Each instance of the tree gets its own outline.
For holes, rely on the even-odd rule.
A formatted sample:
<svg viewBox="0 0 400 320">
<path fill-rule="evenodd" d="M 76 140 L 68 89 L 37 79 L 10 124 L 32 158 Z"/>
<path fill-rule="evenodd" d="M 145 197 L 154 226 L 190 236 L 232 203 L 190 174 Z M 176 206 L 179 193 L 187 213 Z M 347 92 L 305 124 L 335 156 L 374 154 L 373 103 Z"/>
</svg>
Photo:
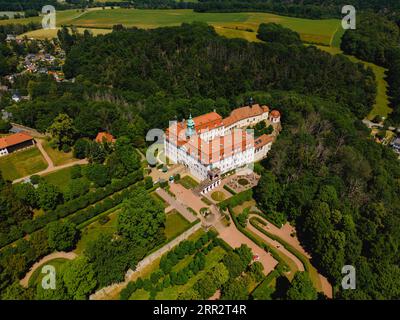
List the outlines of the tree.
<svg viewBox="0 0 400 320">
<path fill-rule="evenodd" d="M 209 275 L 215 284 L 216 287 L 219 288 L 225 283 L 228 281 L 229 277 L 229 272 L 225 265 L 222 263 L 218 263 L 212 270 Z"/>
<path fill-rule="evenodd" d="M 109 183 L 110 183 L 110 178 L 108 170 L 106 166 L 101 164 L 95 163 L 93 163 L 88 165 L 85 169 L 85 174 L 88 179 L 92 181 L 99 187 L 103 187 Z"/>
<path fill-rule="evenodd" d="M 165 215 L 164 210 L 161 204 L 153 199 L 144 189 L 139 189 L 133 193 L 130 198 L 126 199 L 123 204 L 123 208 L 118 217 L 118 232 L 126 238 L 135 243 L 142 245 L 150 244 L 154 245 L 163 240 L 163 232 L 165 220 Z"/>
<path fill-rule="evenodd" d="M 316 300 L 318 297 L 317 291 L 315 290 L 307 272 L 301 272 L 297 271 L 293 279 L 287 292 L 287 300 Z"/>
<path fill-rule="evenodd" d="M 229 273 L 231 278 L 235 278 L 239 276 L 245 269 L 247 265 L 247 264 L 243 262 L 239 255 L 234 252 L 230 252 L 223 258 L 223 262 L 229 271 Z"/>
<path fill-rule="evenodd" d="M 83 138 L 81 138 L 76 141 L 73 149 L 73 153 L 74 157 L 80 159 L 84 159 L 88 155 L 90 147 L 90 140 Z"/>
<path fill-rule="evenodd" d="M 96 274 L 99 287 L 103 287 L 114 283 L 123 281 L 125 273 L 128 267 L 127 250 L 121 240 L 112 239 L 112 236 L 108 234 L 100 234 L 97 238 L 89 242 L 84 253 L 88 258 L 90 263 L 91 263 Z"/>
<path fill-rule="evenodd" d="M 26 205 L 31 207 L 32 208 L 37 208 L 38 202 L 38 197 L 35 189 L 32 184 L 28 183 L 19 183 L 12 186 L 17 197 L 20 201 Z"/>
<path fill-rule="evenodd" d="M 298 33 L 291 30 L 291 29 L 283 27 L 282 25 L 275 23 L 260 23 L 258 30 L 257 38 L 266 42 L 274 42 L 281 43 L 287 45 L 295 44 L 296 45 L 301 45 L 302 42 Z"/>
<path fill-rule="evenodd" d="M 53 185 L 52 185 L 45 182 L 39 184 L 38 188 L 36 189 L 38 197 L 38 203 L 40 207 L 47 211 L 47 210 L 51 210 L 56 208 L 56 206 L 62 202 L 62 194 L 59 189 L 59 188 Z"/>
<path fill-rule="evenodd" d="M 8 133 L 9 131 L 12 127 L 11 123 L 8 121 L 1 119 L 0 120 L 0 133 Z"/>
<path fill-rule="evenodd" d="M 221 299 L 224 300 L 247 300 L 248 298 L 248 291 L 249 279 L 246 277 L 238 277 L 238 278 L 230 280 L 231 281 L 226 282 L 222 289 Z"/>
<path fill-rule="evenodd" d="M 26 289 L 22 287 L 18 281 L 16 281 L 11 285 L 7 287 L 5 291 L 1 294 L 1 299 L 4 300 L 33 300 L 33 297 L 34 293 L 32 289 L 33 288 L 30 288 Z"/>
<path fill-rule="evenodd" d="M 65 192 L 65 196 L 66 200 L 69 200 L 74 199 L 85 194 L 89 191 L 90 186 L 88 181 L 85 179 L 73 179 L 67 186 L 67 188 Z"/>
<path fill-rule="evenodd" d="M 254 189 L 254 197 L 259 205 L 264 210 L 268 213 L 273 212 L 277 210 L 277 205 L 280 201 L 282 192 L 279 184 L 276 180 L 276 177 L 272 173 L 268 171 L 264 171 L 260 179 L 258 185 Z"/>
<path fill-rule="evenodd" d="M 48 242 L 51 249 L 60 251 L 69 250 L 73 248 L 75 244 L 77 239 L 78 231 L 73 223 L 66 221 L 56 221 L 51 223 L 47 226 Z"/>
<path fill-rule="evenodd" d="M 55 144 L 61 149 L 63 145 L 71 146 L 73 143 L 76 130 L 73 125 L 73 120 L 66 114 L 61 113 L 54 119 L 53 124 L 49 127 L 47 131 L 52 137 Z"/>
<path fill-rule="evenodd" d="M 88 295 L 93 291 L 97 284 L 95 273 L 92 266 L 88 261 L 86 257 L 79 257 L 75 259 L 66 263 L 63 274 L 63 279 L 68 293 L 73 299 L 78 300 L 82 300 L 87 299 Z"/>
</svg>

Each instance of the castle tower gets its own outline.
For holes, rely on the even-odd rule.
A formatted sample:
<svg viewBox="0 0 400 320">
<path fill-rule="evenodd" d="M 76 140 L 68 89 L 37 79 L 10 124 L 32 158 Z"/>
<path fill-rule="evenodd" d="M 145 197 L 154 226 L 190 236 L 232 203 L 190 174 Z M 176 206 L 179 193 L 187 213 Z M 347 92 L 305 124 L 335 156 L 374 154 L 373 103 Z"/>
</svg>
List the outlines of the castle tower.
<svg viewBox="0 0 400 320">
<path fill-rule="evenodd" d="M 187 138 L 189 138 L 195 134 L 195 124 L 192 118 L 192 117 L 191 113 L 187 122 L 186 135 Z"/>
</svg>

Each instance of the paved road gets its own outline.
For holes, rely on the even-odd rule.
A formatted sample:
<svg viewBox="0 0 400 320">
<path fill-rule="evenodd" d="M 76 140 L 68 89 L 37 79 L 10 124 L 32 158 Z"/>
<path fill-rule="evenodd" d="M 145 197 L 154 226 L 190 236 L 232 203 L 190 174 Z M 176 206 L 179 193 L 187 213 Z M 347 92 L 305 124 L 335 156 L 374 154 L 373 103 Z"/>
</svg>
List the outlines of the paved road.
<svg viewBox="0 0 400 320">
<path fill-rule="evenodd" d="M 156 191 L 158 195 L 162 197 L 168 204 L 174 208 L 186 218 L 191 224 L 193 222 L 198 218 L 195 216 L 190 211 L 189 212 L 185 206 L 170 195 L 163 189 L 159 187 Z"/>
</svg>

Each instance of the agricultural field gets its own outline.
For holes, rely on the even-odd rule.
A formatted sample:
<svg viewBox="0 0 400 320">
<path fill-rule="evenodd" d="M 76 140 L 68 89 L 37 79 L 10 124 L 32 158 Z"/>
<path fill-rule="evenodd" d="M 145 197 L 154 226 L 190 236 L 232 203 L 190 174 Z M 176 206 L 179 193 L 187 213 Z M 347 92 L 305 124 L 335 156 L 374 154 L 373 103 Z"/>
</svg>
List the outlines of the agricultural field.
<svg viewBox="0 0 400 320">
<path fill-rule="evenodd" d="M 22 38 L 26 36 L 29 38 L 39 39 L 40 40 L 56 38 L 57 36 L 57 32 L 61 29 L 59 28 L 55 29 L 40 29 L 28 32 L 23 34 L 16 38 Z M 99 29 L 81 28 L 77 28 L 75 29 L 79 32 L 77 33 L 82 33 L 86 30 L 90 31 L 94 36 L 96 36 L 102 34 L 106 34 L 112 32 L 112 30 L 110 29 Z"/>
<path fill-rule="evenodd" d="M 253 13 L 249 12 L 233 13 L 198 13 L 188 9 L 166 10 L 112 9 L 102 10 L 97 8 L 83 12 L 76 10 L 61 11 L 57 13 L 57 26 L 66 25 L 73 25 L 83 28 L 99 28 L 104 30 L 100 30 L 90 29 L 96 34 L 105 33 L 105 29 L 109 29 L 116 24 L 122 24 L 125 26 L 134 26 L 142 28 L 152 28 L 168 26 L 174 26 L 195 21 L 205 22 L 214 26 L 217 32 L 224 36 L 231 38 L 235 38 L 239 37 L 252 41 L 256 41 L 256 32 L 260 23 L 275 22 L 292 29 L 300 34 L 303 41 L 308 42 L 327 45 L 331 45 L 334 41 L 335 35 L 340 29 L 340 21 L 335 19 L 315 20 L 287 17 L 266 13 Z M 53 36 L 57 30 L 47 30 L 41 32 L 37 31 L 31 32 L 29 36 L 36 37 Z M 41 17 L 36 17 L 27 19 L 9 20 L 9 22 L 24 23 L 41 21 Z M 1 24 L 6 22 L 0 21 Z"/>
<path fill-rule="evenodd" d="M 30 175 L 43 170 L 47 168 L 47 164 L 39 150 L 35 146 L 26 150 L 18 151 L 14 153 L 0 158 L 0 170 L 4 178 L 8 180 L 12 181 L 19 178 Z"/>
</svg>

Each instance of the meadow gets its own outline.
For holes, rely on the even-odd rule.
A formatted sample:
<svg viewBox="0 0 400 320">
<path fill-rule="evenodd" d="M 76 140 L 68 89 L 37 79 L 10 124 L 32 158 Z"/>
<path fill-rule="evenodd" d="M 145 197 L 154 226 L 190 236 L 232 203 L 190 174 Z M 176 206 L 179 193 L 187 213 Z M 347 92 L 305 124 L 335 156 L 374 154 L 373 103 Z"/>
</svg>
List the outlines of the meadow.
<svg viewBox="0 0 400 320">
<path fill-rule="evenodd" d="M 11 181 L 46 169 L 47 165 L 42 155 L 39 150 L 35 147 L 31 147 L 31 148 L 13 153 L 9 155 L 0 158 L 0 170 L 4 178 Z"/>
<path fill-rule="evenodd" d="M 313 43 L 331 45 L 334 39 L 335 34 L 340 28 L 340 21 L 335 19 L 315 20 L 287 17 L 266 13 L 253 13 L 249 12 L 231 13 L 198 13 L 188 9 L 166 10 L 117 9 L 109 9 L 103 10 L 99 8 L 95 8 L 84 12 L 77 10 L 57 11 L 57 26 L 68 25 L 73 25 L 83 28 L 88 28 L 92 30 L 99 29 L 109 29 L 116 24 L 121 24 L 128 27 L 151 28 L 170 26 L 176 26 L 182 23 L 189 23 L 195 21 L 205 22 L 214 26 L 217 32 L 229 38 L 238 37 L 254 41 L 256 40 L 256 32 L 260 23 L 276 22 L 294 30 L 299 33 L 303 41 Z M 41 17 L 34 17 L 34 18 L 0 21 L 0 24 L 15 23 L 41 22 Z M 37 31 L 32 33 L 28 33 L 28 36 L 43 38 L 46 33 L 45 30 L 41 32 Z M 46 30 L 50 38 L 55 34 L 55 30 Z"/>
</svg>

